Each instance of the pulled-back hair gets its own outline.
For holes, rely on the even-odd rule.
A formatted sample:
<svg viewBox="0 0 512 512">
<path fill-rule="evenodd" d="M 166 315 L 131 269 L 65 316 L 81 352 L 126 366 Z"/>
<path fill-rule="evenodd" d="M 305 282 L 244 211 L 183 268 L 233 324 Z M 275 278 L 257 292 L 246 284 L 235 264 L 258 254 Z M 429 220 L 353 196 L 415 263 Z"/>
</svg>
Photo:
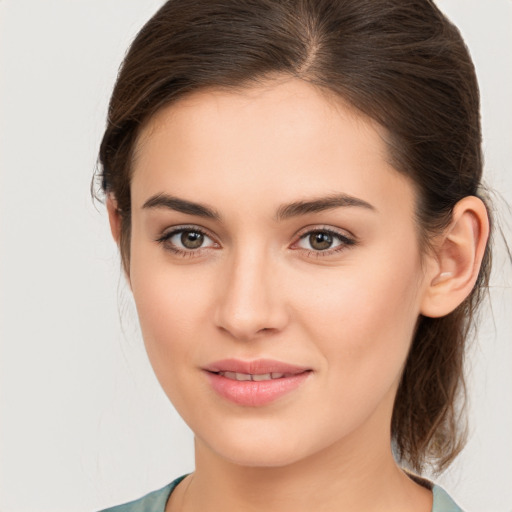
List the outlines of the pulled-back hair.
<svg viewBox="0 0 512 512">
<path fill-rule="evenodd" d="M 207 88 L 238 89 L 257 84 L 278 74 L 296 77 L 336 94 L 385 128 L 389 156 L 395 169 L 407 176 L 415 186 L 417 227 L 422 250 L 429 251 L 429 240 L 449 224 L 454 205 L 465 196 L 479 196 L 482 167 L 479 95 L 474 66 L 459 32 L 429 0 L 171 0 L 166 2 L 136 37 L 122 64 L 109 106 L 108 122 L 99 154 L 101 188 L 115 197 L 121 218 L 120 246 L 124 267 L 128 269 L 130 254 L 131 204 L 130 200 L 131 164 L 134 148 L 141 128 L 159 109 L 190 93 Z M 391 428 L 398 461 L 420 472 L 426 463 L 439 470 L 444 469 L 463 447 L 464 437 L 460 413 L 464 395 L 463 363 L 466 344 L 490 269 L 490 251 L 487 247 L 475 289 L 457 309 L 441 319 L 420 316 L 395 401 Z"/>
</svg>

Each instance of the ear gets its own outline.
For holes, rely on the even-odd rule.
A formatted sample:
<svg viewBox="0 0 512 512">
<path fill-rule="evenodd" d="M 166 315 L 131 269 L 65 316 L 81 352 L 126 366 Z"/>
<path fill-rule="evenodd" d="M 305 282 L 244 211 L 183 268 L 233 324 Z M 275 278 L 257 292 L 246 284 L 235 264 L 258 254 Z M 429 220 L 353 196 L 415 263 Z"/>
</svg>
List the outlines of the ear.
<svg viewBox="0 0 512 512">
<path fill-rule="evenodd" d="M 113 237 L 115 242 L 119 245 L 121 230 L 121 216 L 118 207 L 116 199 L 112 193 L 108 193 L 106 203 L 111 231 Z"/>
<path fill-rule="evenodd" d="M 120 250 L 122 259 L 122 265 L 124 272 L 125 276 L 130 287 L 131 287 L 131 282 L 129 272 L 129 264 L 122 256 L 122 251 L 120 246 L 121 234 L 122 220 L 121 213 L 114 195 L 110 192 L 107 196 L 106 203 L 111 231 L 114 240 L 118 246 Z"/>
<path fill-rule="evenodd" d="M 477 279 L 489 236 L 489 220 L 486 207 L 478 197 L 468 196 L 459 201 L 455 206 L 452 215 L 452 221 L 436 243 L 433 252 L 429 257 L 429 263 L 426 278 L 426 289 L 422 299 L 421 312 L 424 316 L 433 317 L 443 317 L 458 307 L 471 292 Z"/>
</svg>

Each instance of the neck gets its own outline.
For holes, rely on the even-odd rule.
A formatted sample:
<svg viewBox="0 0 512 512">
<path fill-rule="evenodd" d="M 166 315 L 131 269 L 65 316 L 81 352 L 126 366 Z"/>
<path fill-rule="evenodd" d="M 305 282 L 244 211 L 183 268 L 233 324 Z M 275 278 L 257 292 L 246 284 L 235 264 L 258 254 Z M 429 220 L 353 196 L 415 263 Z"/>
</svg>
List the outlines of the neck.
<svg viewBox="0 0 512 512">
<path fill-rule="evenodd" d="M 393 510 L 397 512 L 412 510 L 427 512 L 431 510 L 432 494 L 408 478 L 396 464 L 392 455 L 389 440 L 389 432 L 373 438 L 370 445 L 361 446 L 357 439 L 346 439 L 297 462 L 278 467 L 248 467 L 228 461 L 212 451 L 200 440 L 196 439 L 196 471 L 189 477 L 172 501 L 173 506 L 180 503 L 176 510 L 191 512 L 207 510 L 211 512 L 251 511 L 280 512 L 291 510 L 295 512 L 310 511 L 357 511 L 373 512 Z"/>
</svg>

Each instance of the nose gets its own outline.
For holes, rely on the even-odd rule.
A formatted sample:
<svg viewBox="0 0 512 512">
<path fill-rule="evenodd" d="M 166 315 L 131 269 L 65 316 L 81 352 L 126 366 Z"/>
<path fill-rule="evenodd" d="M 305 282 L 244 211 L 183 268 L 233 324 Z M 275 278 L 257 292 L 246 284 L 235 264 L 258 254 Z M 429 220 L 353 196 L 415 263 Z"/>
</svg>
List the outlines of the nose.
<svg viewBox="0 0 512 512">
<path fill-rule="evenodd" d="M 215 320 L 217 327 L 226 332 L 238 340 L 248 341 L 264 334 L 276 333 L 283 330 L 288 321 L 287 306 L 278 272 L 278 266 L 268 257 L 253 249 L 233 257 L 230 261 L 226 261 L 225 269 L 219 277 L 220 281 L 220 292 L 215 311 Z"/>
</svg>

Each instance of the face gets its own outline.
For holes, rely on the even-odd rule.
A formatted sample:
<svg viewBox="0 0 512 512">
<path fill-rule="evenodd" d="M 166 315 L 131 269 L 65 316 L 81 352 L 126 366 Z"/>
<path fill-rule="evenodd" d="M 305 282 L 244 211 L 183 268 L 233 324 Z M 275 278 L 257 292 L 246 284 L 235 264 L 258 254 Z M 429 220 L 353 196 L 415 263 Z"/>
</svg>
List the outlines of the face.
<svg viewBox="0 0 512 512">
<path fill-rule="evenodd" d="M 285 79 L 239 92 L 204 91 L 189 96 L 160 111 L 142 130 L 134 159 L 132 189 L 132 231 L 129 276 L 149 357 L 161 386 L 195 434 L 199 445 L 226 460 L 253 466 L 283 466 L 329 449 L 345 450 L 382 441 L 389 446 L 389 427 L 393 401 L 420 309 L 424 280 L 414 218 L 414 189 L 410 182 L 390 166 L 378 125 L 300 79 Z"/>
</svg>

